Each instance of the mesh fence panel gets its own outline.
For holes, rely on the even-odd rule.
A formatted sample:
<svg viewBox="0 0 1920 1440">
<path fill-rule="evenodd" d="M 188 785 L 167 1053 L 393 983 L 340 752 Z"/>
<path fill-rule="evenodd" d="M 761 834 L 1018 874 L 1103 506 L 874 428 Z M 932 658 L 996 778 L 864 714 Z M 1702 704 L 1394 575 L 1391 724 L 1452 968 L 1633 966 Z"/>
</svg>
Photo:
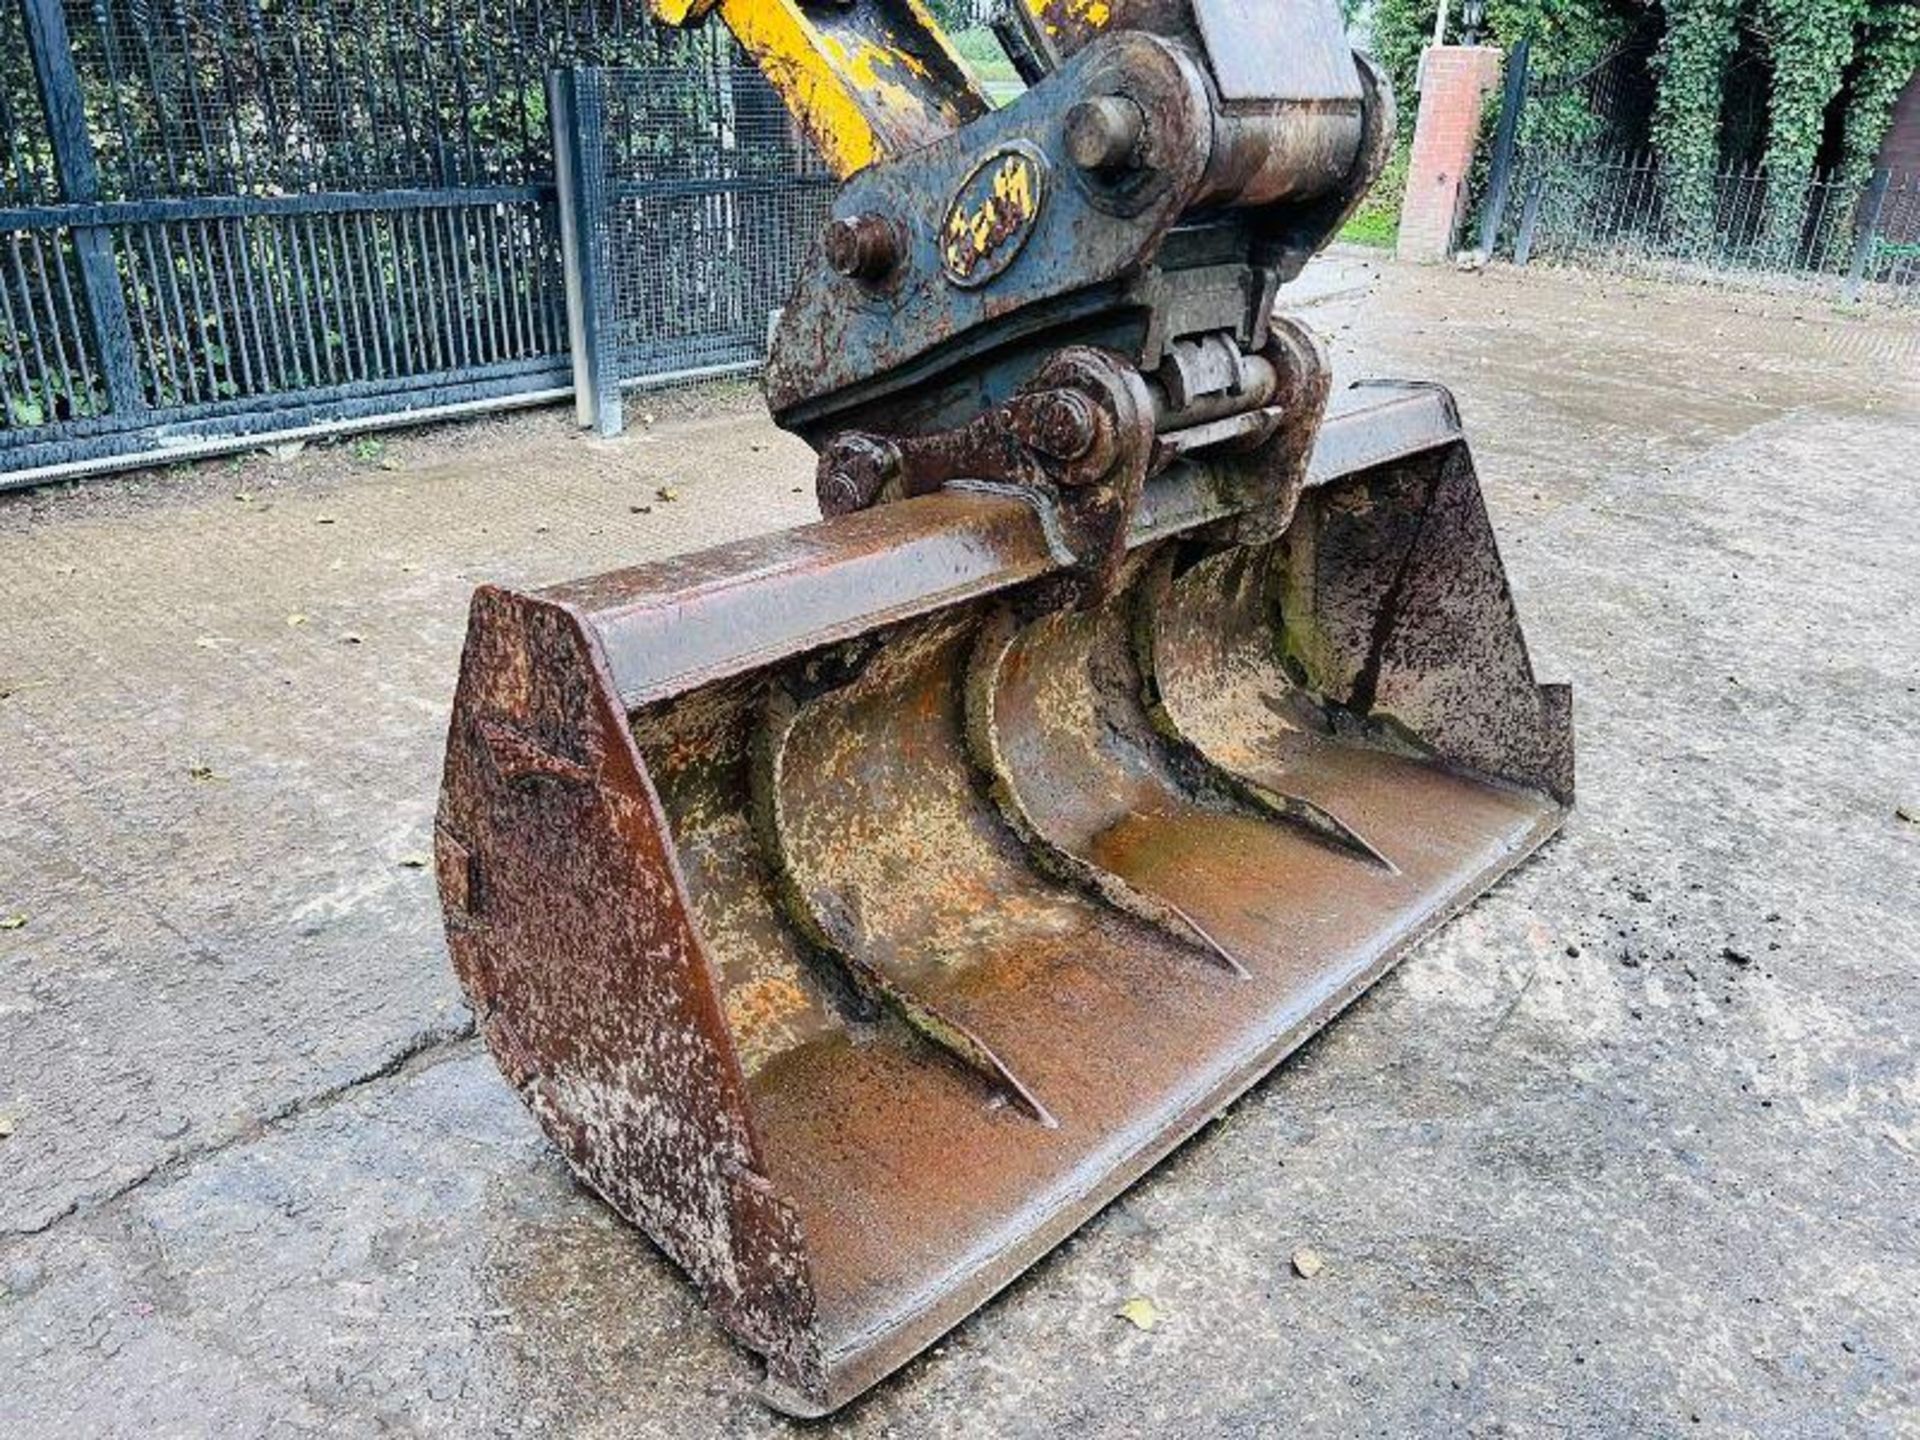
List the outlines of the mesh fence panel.
<svg viewBox="0 0 1920 1440">
<path fill-rule="evenodd" d="M 726 53 L 718 31 L 684 32 L 653 28 L 638 0 L 570 6 L 534 0 L 301 0 L 268 9 L 256 0 L 65 0 L 77 67 L 86 88 L 105 198 L 525 184 L 551 174 L 543 79 L 560 64 L 715 63 Z"/>
<path fill-rule="evenodd" d="M 604 286 L 600 328 L 613 374 L 627 382 L 757 366 L 765 357 L 770 314 L 788 296 L 806 251 L 823 226 L 835 183 L 768 83 L 754 69 L 739 66 L 691 76 L 681 68 L 645 67 L 596 72 L 581 106 L 587 152 L 601 169 L 604 198 L 591 242 L 598 246 Z"/>
<path fill-rule="evenodd" d="M 17 5 L 0 5 L 0 205 L 22 205 L 47 202 L 57 197 L 52 168 L 52 151 L 41 116 L 22 14 Z"/>
</svg>

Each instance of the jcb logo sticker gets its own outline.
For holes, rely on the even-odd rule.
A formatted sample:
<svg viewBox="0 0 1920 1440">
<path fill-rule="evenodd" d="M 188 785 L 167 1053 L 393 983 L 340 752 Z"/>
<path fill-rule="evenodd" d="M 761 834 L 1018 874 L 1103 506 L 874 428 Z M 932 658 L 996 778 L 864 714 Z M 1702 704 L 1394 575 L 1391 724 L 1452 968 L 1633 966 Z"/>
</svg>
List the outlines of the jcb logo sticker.
<svg viewBox="0 0 1920 1440">
<path fill-rule="evenodd" d="M 953 284 L 968 287 L 981 285 L 1004 271 L 1023 247 L 1044 202 L 1045 165 L 1037 153 L 1023 147 L 1000 150 L 977 165 L 962 183 L 948 209 L 940 237 L 943 267 Z"/>
</svg>

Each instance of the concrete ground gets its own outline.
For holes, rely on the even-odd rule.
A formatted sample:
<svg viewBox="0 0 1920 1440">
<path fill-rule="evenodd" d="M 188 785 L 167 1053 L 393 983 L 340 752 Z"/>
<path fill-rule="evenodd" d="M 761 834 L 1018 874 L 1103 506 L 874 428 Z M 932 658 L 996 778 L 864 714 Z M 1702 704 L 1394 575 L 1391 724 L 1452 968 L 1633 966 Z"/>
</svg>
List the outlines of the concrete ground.
<svg viewBox="0 0 1920 1440">
<path fill-rule="evenodd" d="M 1920 1429 L 1920 731 L 1920 341 L 1913 318 L 1546 273 L 1379 270 L 1351 258 L 1327 264 L 1314 307 L 1347 372 L 1443 377 L 1460 393 L 1541 675 L 1576 685 L 1582 802 L 1563 838 L 1436 938 L 1273 1077 L 945 1342 L 840 1417 L 849 1434 L 1903 1434 Z M 425 850 L 466 596 L 478 580 L 553 581 L 809 518 L 808 455 L 739 398 L 642 402 L 655 418 L 618 443 L 580 439 L 562 412 L 0 500 L 0 1433 L 760 1435 L 792 1428 L 755 1402 L 756 1361 L 727 1342 L 668 1264 L 572 1181 L 478 1047 L 445 960 Z M 1150 1332 L 1115 1316 L 1136 1296 L 1158 1309 Z M 1326 1261 L 1312 1280 L 1288 1265 L 1303 1245 Z"/>
</svg>

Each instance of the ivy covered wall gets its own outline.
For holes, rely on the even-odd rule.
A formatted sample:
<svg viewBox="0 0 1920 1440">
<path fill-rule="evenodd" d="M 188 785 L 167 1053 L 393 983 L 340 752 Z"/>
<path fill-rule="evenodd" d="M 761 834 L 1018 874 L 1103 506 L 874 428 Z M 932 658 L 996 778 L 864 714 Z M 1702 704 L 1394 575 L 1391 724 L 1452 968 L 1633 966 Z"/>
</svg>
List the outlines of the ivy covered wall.
<svg viewBox="0 0 1920 1440">
<path fill-rule="evenodd" d="M 1651 64 L 1656 93 L 1650 139 L 1684 202 L 1688 173 L 1702 176 L 1692 185 L 1696 204 L 1706 204 L 1711 170 L 1736 160 L 1759 159 L 1775 177 L 1800 182 L 1820 166 L 1837 164 L 1848 179 L 1862 180 L 1871 169 L 1900 92 L 1920 65 L 1920 0 L 1487 0 L 1485 28 L 1489 42 L 1509 49 L 1525 35 L 1533 38 L 1536 72 L 1567 75 L 1591 63 L 1638 26 L 1656 26 L 1659 38 Z M 1348 9 L 1403 96 L 1411 96 L 1421 50 L 1431 39 L 1438 0 L 1348 0 Z M 1728 120 L 1752 113 L 1764 116 L 1757 155 L 1748 156 Z M 1459 0 L 1450 0 L 1449 41 L 1459 40 Z M 1764 88 L 1764 95 L 1729 95 L 1729 85 Z M 1578 115 L 1554 122 L 1578 126 Z"/>
</svg>

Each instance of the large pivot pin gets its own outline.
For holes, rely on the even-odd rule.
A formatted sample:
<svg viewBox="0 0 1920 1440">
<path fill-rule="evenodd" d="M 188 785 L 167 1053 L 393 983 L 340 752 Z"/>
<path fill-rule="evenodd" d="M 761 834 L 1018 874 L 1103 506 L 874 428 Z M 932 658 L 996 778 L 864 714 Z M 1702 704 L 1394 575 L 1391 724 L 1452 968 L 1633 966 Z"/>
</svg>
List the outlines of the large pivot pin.
<svg viewBox="0 0 1920 1440">
<path fill-rule="evenodd" d="M 1136 102 L 1122 95 L 1102 95 L 1081 102 L 1072 108 L 1064 123 L 1066 151 L 1073 162 L 1083 170 L 1098 172 L 1135 168 L 1146 124 L 1144 112 Z"/>
</svg>

